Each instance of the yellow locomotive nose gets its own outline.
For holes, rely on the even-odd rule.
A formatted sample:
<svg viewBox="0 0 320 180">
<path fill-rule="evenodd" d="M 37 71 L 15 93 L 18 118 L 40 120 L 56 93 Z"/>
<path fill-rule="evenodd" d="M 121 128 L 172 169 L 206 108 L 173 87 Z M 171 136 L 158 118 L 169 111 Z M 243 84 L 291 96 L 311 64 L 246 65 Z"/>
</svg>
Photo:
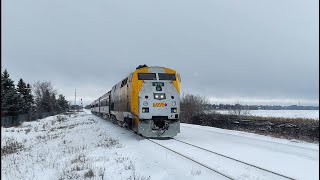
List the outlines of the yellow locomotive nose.
<svg viewBox="0 0 320 180">
<path fill-rule="evenodd" d="M 175 70 L 163 67 L 154 66 L 150 67 L 144 65 L 136 68 L 136 70 L 131 73 L 112 87 L 111 90 L 106 93 L 94 101 L 91 105 L 91 109 L 92 113 L 99 115 L 103 117 L 105 116 L 122 125 L 145 137 L 172 137 L 177 135 L 180 131 L 180 123 L 179 119 L 180 107 L 180 101 L 179 97 L 180 93 L 180 79 Z"/>
</svg>

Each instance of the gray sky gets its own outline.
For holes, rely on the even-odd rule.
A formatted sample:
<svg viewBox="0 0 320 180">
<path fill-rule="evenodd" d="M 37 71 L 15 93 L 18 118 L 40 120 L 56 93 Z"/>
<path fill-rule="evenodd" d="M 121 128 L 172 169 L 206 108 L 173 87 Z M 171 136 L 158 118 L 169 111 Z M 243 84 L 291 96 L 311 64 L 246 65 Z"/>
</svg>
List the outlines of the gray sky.
<svg viewBox="0 0 320 180">
<path fill-rule="evenodd" d="M 214 103 L 234 103 L 237 98 L 248 104 L 279 104 L 283 105 L 296 104 L 300 101 L 302 105 L 319 105 L 319 0 L 204 0 L 200 1 L 182 0 L 165 0 L 161 1 L 149 0 L 92 0 L 3 0 L 2 5 L 2 68 L 7 68 L 15 83 L 20 77 L 31 84 L 36 81 L 51 81 L 56 88 L 70 100 L 74 100 L 74 88 L 77 88 L 78 96 L 83 98 L 85 104 L 105 93 L 115 84 L 141 64 L 169 67 L 175 69 L 182 75 L 182 92 L 196 93 L 207 96 Z"/>
</svg>

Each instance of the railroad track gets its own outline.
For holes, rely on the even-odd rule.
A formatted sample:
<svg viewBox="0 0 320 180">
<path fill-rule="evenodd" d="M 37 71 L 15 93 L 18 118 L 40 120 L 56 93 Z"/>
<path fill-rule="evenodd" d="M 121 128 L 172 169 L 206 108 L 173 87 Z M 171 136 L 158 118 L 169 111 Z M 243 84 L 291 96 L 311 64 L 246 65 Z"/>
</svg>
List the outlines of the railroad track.
<svg viewBox="0 0 320 180">
<path fill-rule="evenodd" d="M 222 176 L 228 179 L 233 180 L 237 180 L 232 177 L 219 171 L 204 164 L 198 161 L 183 154 L 176 151 L 165 146 L 150 139 L 146 139 L 164 148 L 181 156 L 198 164 L 201 166 L 202 166 Z"/>
<path fill-rule="evenodd" d="M 267 169 L 248 163 L 219 153 L 200 147 L 174 138 L 172 138 L 170 139 L 187 145 L 201 150 L 218 156 L 231 160 L 238 163 L 243 164 L 250 167 L 257 169 L 261 171 L 269 173 L 282 178 L 282 179 L 286 179 L 295 180 L 295 179 Z M 237 178 L 231 176 L 219 170 L 214 168 L 184 154 L 168 147 L 151 139 L 147 138 L 144 138 L 147 140 L 164 148 L 187 159 L 194 162 L 195 163 L 210 170 L 217 174 L 218 174 L 223 177 L 232 180 L 236 180 Z"/>
<path fill-rule="evenodd" d="M 249 167 L 253 168 L 261 172 L 266 173 L 272 174 L 274 176 L 278 177 L 277 179 L 281 178 L 282 179 L 287 179 L 294 180 L 294 178 L 289 177 L 267 169 L 239 160 L 222 154 L 203 148 L 177 139 L 172 138 L 172 140 L 179 142 L 197 149 L 199 149 L 203 151 L 232 161 L 243 165 Z M 160 143 L 155 141 L 155 140 L 150 139 L 146 139 L 170 151 L 198 164 L 199 165 L 206 168 L 215 173 L 218 174 L 227 179 L 234 180 L 238 179 L 237 178 L 227 174 L 215 168 L 211 167 L 208 165 L 180 152 Z"/>
</svg>

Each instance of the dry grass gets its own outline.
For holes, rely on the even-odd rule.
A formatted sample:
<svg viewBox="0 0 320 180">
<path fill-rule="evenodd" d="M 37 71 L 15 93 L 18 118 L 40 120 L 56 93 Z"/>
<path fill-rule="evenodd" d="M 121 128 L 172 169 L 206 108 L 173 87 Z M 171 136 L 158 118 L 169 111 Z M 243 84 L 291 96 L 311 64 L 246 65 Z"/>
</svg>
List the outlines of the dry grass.
<svg viewBox="0 0 320 180">
<path fill-rule="evenodd" d="M 4 139 L 0 140 L 5 142 L 2 142 L 1 144 L 1 157 L 6 155 L 15 153 L 22 149 L 24 147 L 22 143 L 19 142 L 15 139 L 9 138 L 5 138 L 7 139 L 2 140 Z M 2 144 L 3 143 L 3 146 Z"/>
<path fill-rule="evenodd" d="M 28 134 L 31 130 L 31 128 L 27 128 L 26 130 L 25 128 L 25 134 Z"/>
<path fill-rule="evenodd" d="M 125 163 L 124 165 L 124 169 L 127 170 L 133 170 L 135 168 L 133 163 L 132 162 L 131 160 L 129 163 Z"/>
<path fill-rule="evenodd" d="M 108 147 L 106 148 L 117 146 L 115 145 L 119 145 L 119 141 L 118 139 L 114 139 L 106 136 L 104 138 L 97 143 L 97 147 Z"/>
<path fill-rule="evenodd" d="M 248 116 L 238 116 L 223 114 L 217 114 L 213 113 L 211 114 L 203 114 L 193 117 L 191 123 L 201 125 L 233 130 L 238 130 L 242 131 L 251 132 L 264 135 L 269 135 L 275 137 L 290 139 L 295 139 L 310 142 L 319 142 L 319 120 L 310 119 L 304 118 L 290 118 L 270 117 Z"/>
<path fill-rule="evenodd" d="M 79 154 L 72 160 L 71 161 L 72 164 L 77 163 L 85 163 L 88 159 L 85 154 Z"/>
<path fill-rule="evenodd" d="M 67 118 L 66 117 L 61 115 L 57 115 L 56 118 L 58 122 L 62 122 L 67 120 Z"/>
<path fill-rule="evenodd" d="M 84 176 L 86 178 L 90 178 L 94 177 L 94 173 L 92 169 L 91 169 L 85 173 Z"/>
<path fill-rule="evenodd" d="M 201 174 L 201 170 L 196 169 L 192 168 L 190 172 L 192 174 L 190 175 L 197 176 Z"/>
<path fill-rule="evenodd" d="M 130 158 L 126 157 L 119 156 L 113 159 L 118 163 L 123 163 L 125 161 L 130 160 L 128 159 Z"/>
</svg>

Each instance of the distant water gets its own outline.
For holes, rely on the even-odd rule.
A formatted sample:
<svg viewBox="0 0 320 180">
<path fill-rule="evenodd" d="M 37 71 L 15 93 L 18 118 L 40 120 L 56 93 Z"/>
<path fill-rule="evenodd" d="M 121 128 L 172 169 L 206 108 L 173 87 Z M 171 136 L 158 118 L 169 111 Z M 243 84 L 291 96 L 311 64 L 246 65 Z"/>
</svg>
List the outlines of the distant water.
<svg viewBox="0 0 320 180">
<path fill-rule="evenodd" d="M 319 120 L 319 110 L 250 110 L 249 113 L 249 115 L 251 115 L 265 117 L 280 117 L 297 118 L 310 118 Z M 227 114 L 230 112 L 226 110 L 218 110 L 215 112 L 218 112 L 222 114 Z"/>
</svg>

